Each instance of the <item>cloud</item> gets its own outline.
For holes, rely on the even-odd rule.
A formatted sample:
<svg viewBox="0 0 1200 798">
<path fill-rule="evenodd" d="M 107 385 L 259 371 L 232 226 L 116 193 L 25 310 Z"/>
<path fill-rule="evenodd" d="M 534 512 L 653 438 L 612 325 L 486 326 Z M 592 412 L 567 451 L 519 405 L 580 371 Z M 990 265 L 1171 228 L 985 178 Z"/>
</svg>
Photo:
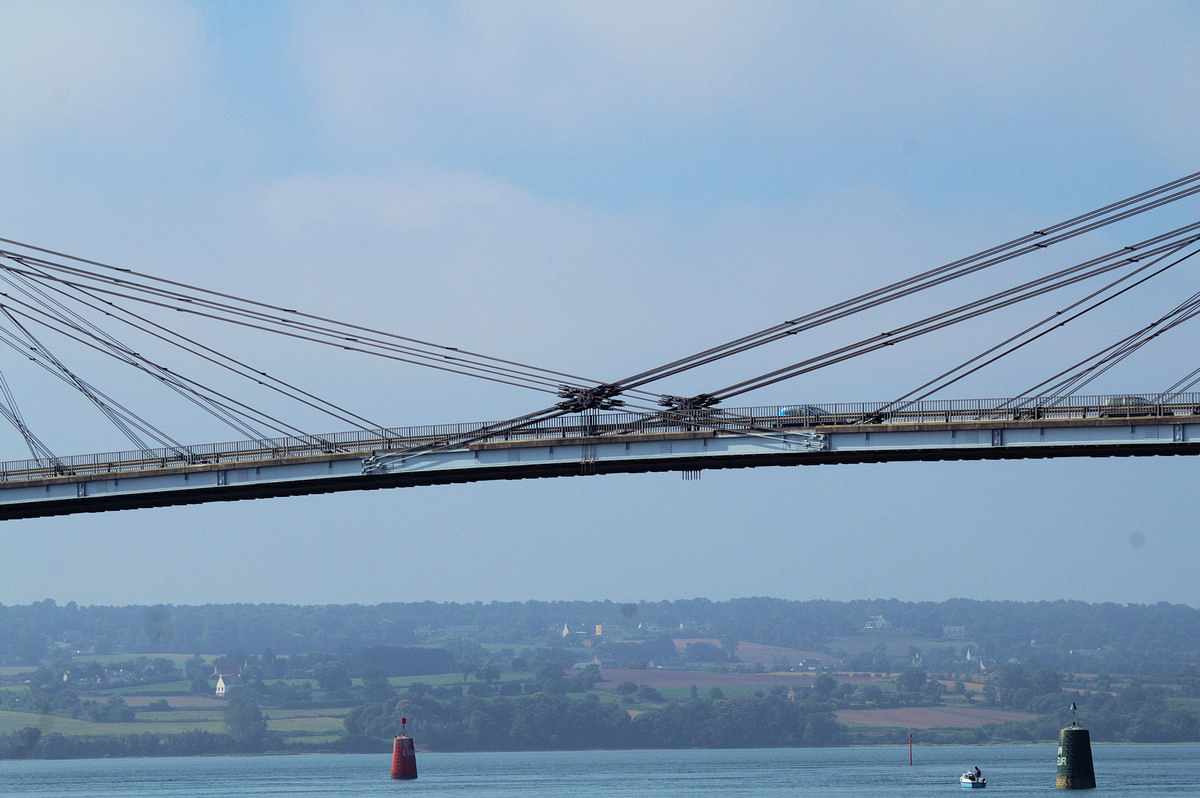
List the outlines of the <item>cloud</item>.
<svg viewBox="0 0 1200 798">
<path fill-rule="evenodd" d="M 643 128 L 642 115 L 669 112 L 686 106 L 713 114 L 733 87 L 742 85 L 741 65 L 753 40 L 754 16 L 734 6 L 698 4 L 685 7 L 636 4 L 565 6 L 560 4 L 421 6 L 365 3 L 338 9 L 335 22 L 329 6 L 308 6 L 298 26 L 299 45 L 330 124 L 342 134 L 364 135 L 381 128 L 404 130 L 411 136 L 430 123 L 471 125 L 464 133 L 504 138 L 531 135 L 541 141 L 610 135 L 630 126 Z"/>
<path fill-rule="evenodd" d="M 192 6 L 179 3 L 146 3 L 118 0 L 111 2 L 24 2 L 17 0 L 0 6 L 0 108 L 4 108 L 6 140 L 73 140 L 94 148 L 98 141 L 106 146 L 143 144 L 170 128 L 178 115 L 190 116 L 189 107 L 197 101 L 195 80 L 204 56 L 203 20 Z"/>
<path fill-rule="evenodd" d="M 1030 136 L 1053 137 L 1078 118 L 1166 147 L 1179 136 L 1164 135 L 1161 122 L 1185 123 L 1196 110 L 1194 80 L 1178 68 L 1196 12 L 1185 5 L 1166 4 L 1151 16 L 1132 6 L 1108 3 L 904 4 L 738 3 L 472 4 L 432 6 L 359 3 L 349 6 L 305 5 L 296 25 L 296 46 L 331 136 L 373 149 L 424 154 L 445 144 L 460 148 L 495 146 L 621 149 L 634 146 L 685 148 L 698 139 L 748 140 L 767 147 L 827 145 L 849 135 L 865 145 L 907 138 L 933 146 L 941 135 L 978 136 L 1013 123 L 1028 126 Z M 1113 47 L 1128 37 L 1154 46 Z M 1146 83 L 1161 87 L 1146 96 Z"/>
</svg>

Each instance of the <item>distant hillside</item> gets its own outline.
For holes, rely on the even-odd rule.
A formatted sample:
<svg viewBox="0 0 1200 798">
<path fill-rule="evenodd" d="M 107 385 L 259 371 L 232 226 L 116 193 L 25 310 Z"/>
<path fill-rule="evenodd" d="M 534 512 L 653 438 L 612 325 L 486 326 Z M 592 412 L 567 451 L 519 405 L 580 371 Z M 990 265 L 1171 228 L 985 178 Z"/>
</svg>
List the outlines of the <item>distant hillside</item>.
<svg viewBox="0 0 1200 798">
<path fill-rule="evenodd" d="M 553 647 L 644 660 L 681 653 L 673 641 L 693 638 L 718 641 L 693 655 L 737 660 L 770 668 L 792 658 L 831 660 L 850 670 L 889 670 L 915 664 L 934 669 L 965 660 L 981 666 L 1014 660 L 1067 672 L 1167 673 L 1200 663 L 1200 610 L 1182 605 L 1124 605 L 1075 602 L 989 602 L 959 599 L 942 602 L 871 600 L 844 602 L 747 598 L 718 602 L 702 599 L 624 604 L 609 602 L 504 602 L 461 604 L 431 602 L 309 606 L 274 604 L 106 606 L 57 605 L 52 599 L 30 605 L 0 606 L 0 665 L 36 665 L 59 653 L 118 654 L 204 653 L 221 655 L 272 653 L 281 655 L 349 651 L 372 646 L 467 646 L 527 648 Z"/>
</svg>

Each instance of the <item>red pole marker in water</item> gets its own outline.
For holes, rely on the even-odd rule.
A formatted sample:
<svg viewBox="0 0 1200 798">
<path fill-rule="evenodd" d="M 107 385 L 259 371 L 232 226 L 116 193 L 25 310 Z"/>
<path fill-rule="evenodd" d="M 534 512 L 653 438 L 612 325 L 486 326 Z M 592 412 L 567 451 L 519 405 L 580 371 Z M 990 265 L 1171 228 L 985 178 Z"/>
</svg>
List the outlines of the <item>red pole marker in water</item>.
<svg viewBox="0 0 1200 798">
<path fill-rule="evenodd" d="M 406 718 L 402 718 L 402 734 L 395 738 L 394 742 L 391 779 L 417 779 L 417 770 L 415 757 L 414 740 L 406 734 Z"/>
</svg>

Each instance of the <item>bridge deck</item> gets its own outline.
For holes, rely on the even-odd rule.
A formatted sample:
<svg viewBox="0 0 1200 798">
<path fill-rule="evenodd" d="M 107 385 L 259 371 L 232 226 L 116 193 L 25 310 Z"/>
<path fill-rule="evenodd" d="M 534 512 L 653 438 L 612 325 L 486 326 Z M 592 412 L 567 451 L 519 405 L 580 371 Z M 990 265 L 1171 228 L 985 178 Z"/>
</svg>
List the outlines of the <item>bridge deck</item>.
<svg viewBox="0 0 1200 798">
<path fill-rule="evenodd" d="M 191 460 L 192 450 L 155 458 L 139 453 L 70 459 L 71 474 L 46 467 L 6 469 L 0 485 L 0 519 L 368 489 L 546 477 L 776 466 L 908 461 L 1009 459 L 1046 457 L 1181 455 L 1200 454 L 1200 418 L 1194 405 L 1163 410 L 1173 415 L 1014 418 L 932 418 L 934 414 L 876 423 L 848 423 L 846 417 L 830 414 L 819 423 L 798 424 L 780 415 L 727 412 L 712 420 L 716 428 L 700 429 L 679 420 L 628 418 L 628 414 L 602 414 L 502 436 L 426 452 L 406 452 L 406 445 L 447 439 L 446 428 L 423 428 L 419 435 L 358 435 L 355 441 L 339 440 L 337 451 L 316 451 L 312 440 L 299 445 L 249 447 L 242 443 L 235 458 L 213 451 Z M 322 436 L 326 446 L 334 436 Z"/>
<path fill-rule="evenodd" d="M 819 417 L 781 417 L 790 407 L 778 406 L 706 411 L 688 418 L 677 414 L 608 413 L 556 418 L 519 429 L 499 432 L 485 438 L 486 445 L 504 446 L 536 439 L 584 439 L 591 435 L 658 434 L 705 428 L 738 433 L 755 430 L 844 428 L 847 424 L 861 430 L 895 429 L 899 424 L 908 429 L 926 429 L 926 425 L 975 424 L 984 428 L 1032 421 L 1041 425 L 1117 425 L 1147 423 L 1152 418 L 1190 416 L 1200 411 L 1200 395 L 1187 394 L 1170 403 L 1130 408 L 1105 408 L 1114 397 L 1073 397 L 1050 404 L 1033 400 L 938 400 L 918 402 L 894 411 L 885 403 L 825 404 Z M 44 459 L 0 462 L 0 490 L 8 483 L 29 484 L 37 480 L 60 477 L 135 475 L 146 471 L 179 468 L 197 469 L 280 461 L 298 462 L 303 458 L 398 450 L 470 437 L 496 425 L 494 421 L 408 427 L 251 441 L 240 441 L 138 451 L 125 451 L 69 456 L 50 461 Z"/>
</svg>

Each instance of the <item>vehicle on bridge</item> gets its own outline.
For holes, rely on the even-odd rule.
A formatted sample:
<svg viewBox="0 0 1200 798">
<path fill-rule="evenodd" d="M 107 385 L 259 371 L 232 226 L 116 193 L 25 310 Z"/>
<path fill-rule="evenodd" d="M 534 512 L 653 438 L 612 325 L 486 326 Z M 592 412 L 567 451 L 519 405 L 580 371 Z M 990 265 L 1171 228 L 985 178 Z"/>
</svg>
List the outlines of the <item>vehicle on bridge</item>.
<svg viewBox="0 0 1200 798">
<path fill-rule="evenodd" d="M 1108 399 L 1100 407 L 1098 415 L 1102 417 L 1133 417 L 1156 416 L 1168 416 L 1173 415 L 1172 411 L 1165 409 L 1146 398 L 1138 396 L 1122 396 Z"/>
<path fill-rule="evenodd" d="M 785 406 L 779 410 L 777 416 L 781 420 L 777 421 L 777 426 L 806 426 L 819 424 L 834 423 L 829 413 L 824 408 L 806 405 Z"/>
</svg>

